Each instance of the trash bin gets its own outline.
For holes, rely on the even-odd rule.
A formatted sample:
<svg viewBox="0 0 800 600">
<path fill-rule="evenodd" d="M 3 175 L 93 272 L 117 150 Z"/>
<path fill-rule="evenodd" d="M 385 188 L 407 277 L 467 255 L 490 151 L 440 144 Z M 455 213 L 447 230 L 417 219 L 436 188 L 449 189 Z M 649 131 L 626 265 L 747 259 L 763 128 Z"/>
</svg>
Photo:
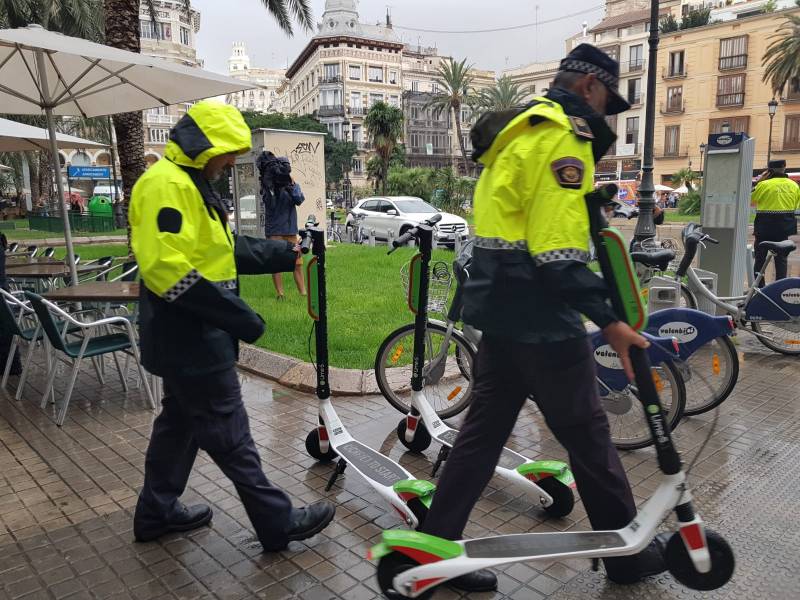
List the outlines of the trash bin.
<svg viewBox="0 0 800 600">
<path fill-rule="evenodd" d="M 90 199 L 88 207 L 89 214 L 94 217 L 113 217 L 113 210 L 110 198 L 103 196 L 99 196 L 95 195 Z"/>
</svg>

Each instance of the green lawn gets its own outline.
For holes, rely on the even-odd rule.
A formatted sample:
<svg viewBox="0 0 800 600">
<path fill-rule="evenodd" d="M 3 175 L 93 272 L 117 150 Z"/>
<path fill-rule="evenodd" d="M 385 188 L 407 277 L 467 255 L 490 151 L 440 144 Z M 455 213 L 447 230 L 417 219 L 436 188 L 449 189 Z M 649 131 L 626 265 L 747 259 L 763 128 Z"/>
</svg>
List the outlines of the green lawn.
<svg viewBox="0 0 800 600">
<path fill-rule="evenodd" d="M 16 219 L 12 221 L 15 225 L 15 230 L 3 230 L 9 241 L 16 241 L 63 238 L 63 233 L 29 229 L 29 223 L 28 219 Z M 100 236 L 116 236 L 120 235 L 125 236 L 127 233 L 125 229 L 119 229 L 108 232 L 101 232 L 95 233 L 79 231 L 73 231 L 73 237 Z"/>
<path fill-rule="evenodd" d="M 329 342 L 330 364 L 337 367 L 365 369 L 372 369 L 377 348 L 392 330 L 414 319 L 406 304 L 400 276 L 401 265 L 409 261 L 414 252 L 412 248 L 402 248 L 390 256 L 386 255 L 386 247 L 369 247 L 345 244 L 330 247 L 327 256 L 327 281 L 329 320 Z M 243 298 L 263 317 L 267 325 L 267 333 L 255 344 L 263 348 L 309 361 L 309 337 L 312 322 L 307 314 L 305 299 L 299 297 L 290 274 L 283 274 L 287 300 L 281 302 L 277 301 L 271 276 L 245 276 L 241 278 Z M 438 250 L 434 253 L 434 260 L 444 260 L 449 266 L 453 259 L 453 252 Z"/>
</svg>

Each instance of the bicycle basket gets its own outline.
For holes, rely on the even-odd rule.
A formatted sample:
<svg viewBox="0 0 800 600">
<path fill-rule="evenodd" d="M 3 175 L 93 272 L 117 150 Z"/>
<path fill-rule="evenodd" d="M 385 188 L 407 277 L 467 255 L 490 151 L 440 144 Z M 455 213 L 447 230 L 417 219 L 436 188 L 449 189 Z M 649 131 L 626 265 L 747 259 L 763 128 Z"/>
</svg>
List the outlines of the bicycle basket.
<svg viewBox="0 0 800 600">
<path fill-rule="evenodd" d="M 429 313 L 433 313 L 446 314 L 452 278 L 448 264 L 442 261 L 436 261 L 431 267 L 429 287 L 428 304 L 427 309 Z M 407 296 L 409 285 L 409 267 L 410 263 L 406 263 L 401 268 L 400 273 L 404 292 Z"/>
</svg>

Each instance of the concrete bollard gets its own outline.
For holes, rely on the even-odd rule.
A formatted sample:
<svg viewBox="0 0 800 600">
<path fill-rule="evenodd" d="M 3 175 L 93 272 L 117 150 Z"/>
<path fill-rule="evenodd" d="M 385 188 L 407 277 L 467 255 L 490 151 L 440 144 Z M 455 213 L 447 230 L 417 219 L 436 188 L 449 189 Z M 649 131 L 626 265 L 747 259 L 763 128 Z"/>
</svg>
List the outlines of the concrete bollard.
<svg viewBox="0 0 800 600">
<path fill-rule="evenodd" d="M 374 229 L 370 229 L 368 233 L 368 244 L 370 247 L 374 247 L 376 245 L 375 240 L 375 233 Z"/>
<path fill-rule="evenodd" d="M 460 234 L 456 233 L 456 235 L 454 239 L 454 252 L 457 257 L 460 254 L 462 245 L 462 239 Z"/>
</svg>

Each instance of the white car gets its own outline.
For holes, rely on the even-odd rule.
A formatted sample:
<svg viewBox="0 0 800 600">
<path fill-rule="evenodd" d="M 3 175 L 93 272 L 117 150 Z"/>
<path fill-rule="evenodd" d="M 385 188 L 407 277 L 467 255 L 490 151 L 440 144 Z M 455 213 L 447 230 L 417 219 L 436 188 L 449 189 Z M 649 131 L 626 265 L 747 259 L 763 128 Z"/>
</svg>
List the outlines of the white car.
<svg viewBox="0 0 800 600">
<path fill-rule="evenodd" d="M 374 230 L 376 239 L 388 240 L 390 236 L 395 239 L 403 234 L 407 230 L 421 223 L 435 214 L 441 214 L 442 218 L 435 227 L 434 242 L 439 245 L 454 246 L 457 235 L 463 240 L 468 237 L 468 225 L 464 219 L 456 215 L 440 211 L 420 198 L 414 197 L 398 196 L 394 197 L 376 197 L 363 199 L 347 214 L 346 227 L 355 227 L 357 219 L 361 221 L 361 226 L 366 230 Z"/>
</svg>

